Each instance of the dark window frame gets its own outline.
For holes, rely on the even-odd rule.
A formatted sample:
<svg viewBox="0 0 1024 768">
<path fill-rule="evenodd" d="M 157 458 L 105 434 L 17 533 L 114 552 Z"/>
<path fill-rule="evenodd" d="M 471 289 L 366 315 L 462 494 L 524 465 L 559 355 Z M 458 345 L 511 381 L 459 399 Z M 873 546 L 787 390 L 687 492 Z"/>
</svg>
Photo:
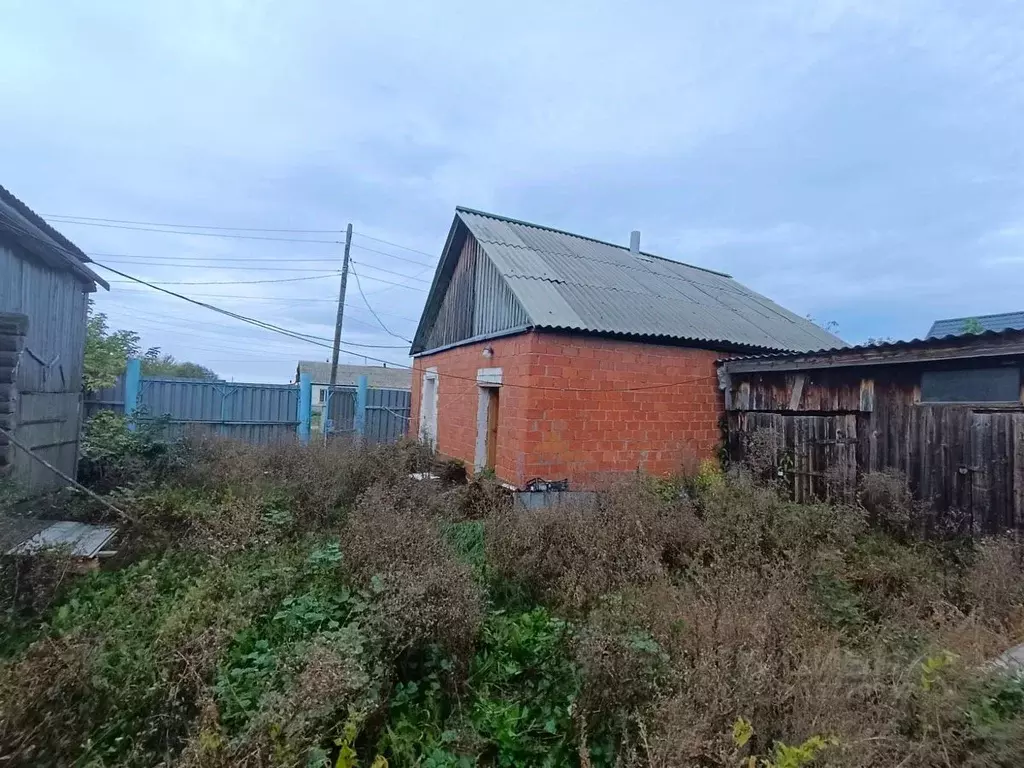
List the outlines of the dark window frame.
<svg viewBox="0 0 1024 768">
<path fill-rule="evenodd" d="M 992 406 L 1021 404 L 1021 367 L 1014 366 L 945 369 L 922 371 L 920 378 L 920 405 L 969 405 Z M 963 391 L 963 397 L 954 392 L 959 386 Z"/>
</svg>

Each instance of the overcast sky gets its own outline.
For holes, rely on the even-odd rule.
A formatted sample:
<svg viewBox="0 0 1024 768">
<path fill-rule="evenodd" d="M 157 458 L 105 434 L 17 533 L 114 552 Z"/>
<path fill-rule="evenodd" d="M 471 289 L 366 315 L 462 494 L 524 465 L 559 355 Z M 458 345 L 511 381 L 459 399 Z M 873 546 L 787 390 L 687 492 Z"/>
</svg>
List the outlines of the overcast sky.
<svg viewBox="0 0 1024 768">
<path fill-rule="evenodd" d="M 332 336 L 343 228 L 354 224 L 353 256 L 366 298 L 393 334 L 411 339 L 455 206 L 465 205 L 626 244 L 631 229 L 642 229 L 644 250 L 726 272 L 799 314 L 836 322 L 843 339 L 922 336 L 934 318 L 1024 310 L 1024 4 L 1013 2 L 822 1 L 710 2 L 422 2 L 65 2 L 0 0 L 0 182 L 41 214 L 218 227 L 319 230 L 323 233 L 235 233 L 328 242 L 295 242 L 174 234 L 50 221 L 85 251 L 100 261 L 148 280 L 215 283 L 167 287 L 303 333 Z M 114 282 L 96 301 L 116 326 L 137 329 L 144 342 L 238 380 L 288 381 L 299 358 L 326 359 L 329 350 L 286 340 L 128 283 Z M 379 327 L 350 278 L 344 340 L 350 344 L 404 345 Z M 404 350 L 364 348 L 370 356 L 407 363 Z"/>
</svg>

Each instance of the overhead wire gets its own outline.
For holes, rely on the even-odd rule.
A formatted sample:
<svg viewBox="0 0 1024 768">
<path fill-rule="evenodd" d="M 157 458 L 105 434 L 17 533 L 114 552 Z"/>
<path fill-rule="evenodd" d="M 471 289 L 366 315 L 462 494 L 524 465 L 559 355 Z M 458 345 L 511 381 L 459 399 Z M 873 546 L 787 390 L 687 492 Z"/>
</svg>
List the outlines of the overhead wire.
<svg viewBox="0 0 1024 768">
<path fill-rule="evenodd" d="M 261 272 L 315 272 L 322 273 L 326 267 L 257 267 L 232 265 L 226 266 L 219 264 L 195 264 L 176 262 L 158 262 L 123 259 L 108 260 L 118 264 L 138 266 L 163 267 L 172 267 L 192 269 Z"/>
<path fill-rule="evenodd" d="M 392 275 L 429 284 L 431 281 L 420 278 L 415 276 L 407 275 L 370 264 L 365 263 L 361 261 L 350 260 L 351 263 L 356 263 L 362 266 Z M 367 275 L 367 279 L 377 279 L 371 275 Z"/>
<path fill-rule="evenodd" d="M 385 332 L 394 337 L 412 344 L 412 340 L 408 339 L 397 334 L 389 329 L 375 312 L 363 291 L 358 273 L 354 269 L 350 263 L 350 269 L 355 279 L 357 288 L 367 309 L 374 317 L 380 326 Z"/>
<path fill-rule="evenodd" d="M 395 247 L 412 252 L 421 254 L 433 258 L 437 258 L 436 254 L 431 253 L 417 249 L 372 236 L 366 234 L 355 230 L 354 235 L 370 240 Z"/>
<path fill-rule="evenodd" d="M 160 261 L 167 260 L 213 262 L 263 262 L 286 263 L 326 263 L 337 264 L 337 258 L 300 258 L 296 259 L 276 257 L 230 257 L 208 256 L 164 255 L 129 254 L 90 252 L 89 256 L 96 256 L 104 258 L 125 259 L 142 259 Z"/>
<path fill-rule="evenodd" d="M 157 321 L 164 325 L 168 324 L 180 327 L 190 327 L 187 320 L 162 313 L 147 312 L 136 308 L 115 304 L 115 308 L 133 318 L 141 318 L 141 322 L 150 323 Z M 202 337 L 210 338 L 210 334 L 204 333 L 212 326 L 224 329 L 228 332 L 214 332 L 213 340 L 219 342 L 221 338 L 230 334 L 232 339 L 237 339 L 238 328 L 221 323 L 203 322 L 203 329 L 199 331 L 191 330 L 191 334 Z M 390 345 L 370 344 L 351 341 L 346 341 L 350 345 L 364 348 L 385 349 L 407 349 L 406 345 Z M 350 320 L 366 327 L 376 329 L 373 325 L 353 316 Z M 331 338 L 306 334 L 310 340 L 333 342 Z M 236 351 L 244 351 L 243 347 Z M 159 326 L 154 330 L 160 330 Z M 315 343 L 308 341 L 304 343 Z"/>
<path fill-rule="evenodd" d="M 119 219 L 61 214 L 43 214 L 43 218 L 63 221 L 67 223 L 76 223 L 75 220 L 120 224 L 193 229 L 203 229 L 227 231 L 250 231 L 280 233 L 343 234 L 343 230 L 327 229 L 271 228 L 249 227 L 231 227 L 215 225 L 195 224 L 183 224 Z"/>
<path fill-rule="evenodd" d="M 367 252 L 387 256 L 402 261 L 417 265 L 426 268 L 433 269 L 435 265 L 425 263 L 421 261 L 414 260 L 376 249 L 369 248 L 358 244 L 352 244 L 352 247 Z"/>
<path fill-rule="evenodd" d="M 279 283 L 304 281 L 336 277 L 339 273 L 327 273 L 311 276 L 257 280 L 204 281 L 171 281 L 153 280 L 152 283 L 160 285 L 226 285 Z M 109 283 L 135 282 L 131 280 L 110 280 Z M 108 266 L 103 268 L 111 269 Z"/>
<path fill-rule="evenodd" d="M 279 326 L 233 312 L 156 285 L 108 266 L 94 262 L 98 266 L 132 281 L 145 285 L 155 290 L 180 299 L 192 304 L 292 338 L 303 340 L 318 338 L 294 332 Z M 635 387 L 616 388 L 547 386 L 510 382 L 503 382 L 503 387 L 529 390 L 590 393 L 599 392 L 620 392 L 625 393 L 667 388 L 700 381 L 717 380 L 717 374 L 712 373 L 679 380 Z M 398 364 L 391 361 L 358 352 L 352 352 L 339 345 L 339 349 L 350 355 L 408 370 L 417 370 L 412 366 Z M 74 253 L 48 239 L 44 239 L 23 229 L 15 228 L 23 234 L 37 239 L 51 247 L 55 247 L 74 259 L 79 259 Z M 438 372 L 438 377 L 477 383 L 475 378 L 444 372 Z M 333 348 L 333 344 L 317 343 L 317 345 L 326 348 Z"/>
<path fill-rule="evenodd" d="M 338 240 L 317 239 L 305 238 L 295 238 L 215 232 L 204 232 L 192 230 L 184 230 L 139 226 L 133 226 L 122 224 L 112 224 L 90 221 L 75 221 L 58 219 L 54 218 L 58 223 L 136 231 L 154 232 L 168 234 L 252 240 L 338 245 L 342 243 Z"/>
</svg>

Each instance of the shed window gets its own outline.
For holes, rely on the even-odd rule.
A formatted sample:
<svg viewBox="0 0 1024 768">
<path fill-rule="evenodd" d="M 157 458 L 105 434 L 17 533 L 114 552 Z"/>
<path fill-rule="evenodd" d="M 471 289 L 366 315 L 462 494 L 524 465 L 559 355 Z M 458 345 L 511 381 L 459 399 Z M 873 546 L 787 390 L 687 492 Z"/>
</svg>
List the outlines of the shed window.
<svg viewBox="0 0 1024 768">
<path fill-rule="evenodd" d="M 1016 367 L 923 372 L 921 382 L 921 401 L 935 403 L 1008 403 L 1020 401 L 1020 369 Z"/>
</svg>

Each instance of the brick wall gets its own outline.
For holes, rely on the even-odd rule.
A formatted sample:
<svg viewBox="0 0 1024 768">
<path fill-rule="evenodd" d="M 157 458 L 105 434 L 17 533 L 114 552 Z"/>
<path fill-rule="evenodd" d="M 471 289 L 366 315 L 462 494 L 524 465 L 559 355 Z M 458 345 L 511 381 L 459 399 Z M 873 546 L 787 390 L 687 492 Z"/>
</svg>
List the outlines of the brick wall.
<svg viewBox="0 0 1024 768">
<path fill-rule="evenodd" d="M 477 434 L 478 368 L 502 367 L 496 473 L 501 479 L 519 485 L 534 477 L 571 480 L 573 487 L 599 487 L 616 475 L 641 469 L 657 475 L 693 469 L 700 459 L 713 457 L 720 438 L 718 423 L 722 408 L 714 363 L 720 352 L 603 339 L 579 335 L 535 332 L 463 346 L 415 360 L 412 399 L 412 429 L 417 430 L 423 373 L 430 366 L 438 369 L 438 450 L 473 465 Z M 482 356 L 485 346 L 495 350 L 491 358 Z"/>
<path fill-rule="evenodd" d="M 528 390 L 521 386 L 529 383 L 530 348 L 533 334 L 521 334 L 458 347 L 433 355 L 415 358 L 412 384 L 410 429 L 418 433 L 424 370 L 436 366 L 438 370 L 438 393 L 437 448 L 443 455 L 462 459 L 472 471 L 475 457 L 479 388 L 476 383 L 478 369 L 500 367 L 503 371 L 503 383 L 499 395 L 498 441 L 495 471 L 499 478 L 518 484 L 525 469 L 523 458 L 523 439 L 527 428 Z M 495 351 L 491 358 L 483 356 L 483 350 L 488 347 Z"/>
</svg>

